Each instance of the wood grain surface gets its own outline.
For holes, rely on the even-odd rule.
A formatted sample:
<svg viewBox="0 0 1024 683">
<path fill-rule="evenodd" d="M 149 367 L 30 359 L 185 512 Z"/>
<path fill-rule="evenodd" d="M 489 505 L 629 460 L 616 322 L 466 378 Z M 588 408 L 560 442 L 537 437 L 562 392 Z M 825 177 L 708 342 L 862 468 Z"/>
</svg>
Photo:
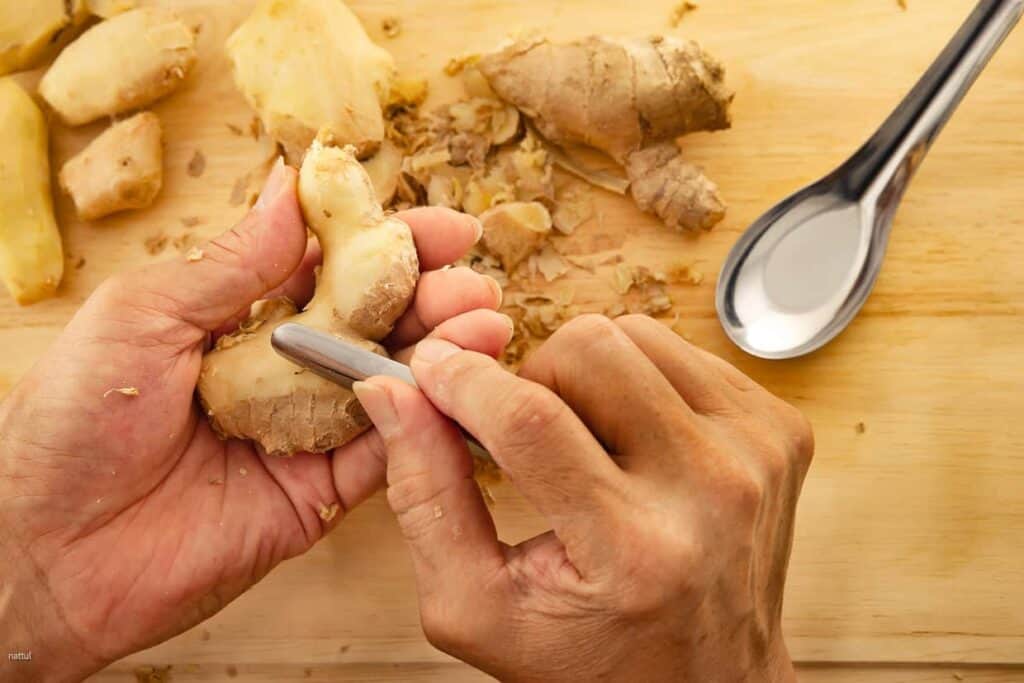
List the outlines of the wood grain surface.
<svg viewBox="0 0 1024 683">
<path fill-rule="evenodd" d="M 451 97 L 459 88 L 440 68 L 454 54 L 486 50 L 516 31 L 534 30 L 562 39 L 593 32 L 635 35 L 671 33 L 697 38 L 724 60 L 737 95 L 732 131 L 686 138 L 685 149 L 719 183 L 731 207 L 728 219 L 711 234 L 690 238 L 670 233 L 621 198 L 595 193 L 599 213 L 570 244 L 577 252 L 620 251 L 628 262 L 653 266 L 693 263 L 708 276 L 702 284 L 672 290 L 681 327 L 693 341 L 723 356 L 807 412 L 816 427 L 817 455 L 801 503 L 785 613 L 787 639 L 807 681 L 1023 681 L 1024 643 L 1024 329 L 1024 32 L 1011 36 L 938 142 L 914 183 L 897 218 L 885 269 L 862 315 L 834 344 L 804 360 L 771 364 L 746 357 L 728 344 L 714 317 L 713 290 L 719 264 L 741 231 L 776 200 L 830 170 L 867 137 L 924 70 L 973 6 L 972 0 L 912 1 L 904 12 L 894 0 L 705 0 L 675 30 L 667 26 L 672 0 L 625 3 L 596 0 L 351 0 L 372 36 L 393 52 L 404 73 L 430 77 L 434 103 Z M 430 648 L 419 631 L 409 564 L 393 521 L 380 496 L 354 512 L 332 536 L 303 558 L 292 560 L 205 625 L 114 666 L 95 680 L 127 680 L 140 665 L 173 665 L 174 680 L 348 680 L 471 681 L 481 677 Z M 0 395 L 29 368 L 95 286 L 110 274 L 175 255 L 178 246 L 207 238 L 231 226 L 245 210 L 229 200 L 242 177 L 246 194 L 256 191 L 265 171 L 266 146 L 228 127 L 247 129 L 252 115 L 232 84 L 222 45 L 252 1 L 166 0 L 200 28 L 200 63 L 181 91 L 154 107 L 166 128 L 167 178 L 155 207 L 88 225 L 74 220 L 67 198 L 57 200 L 70 261 L 60 298 L 22 309 L 0 292 Z M 545 526 L 508 486 L 496 490 L 496 514 L 504 540 L 519 541 Z M 599 310 L 615 300 L 608 273 L 576 271 L 551 286 L 572 289 L 582 309 Z M 72 130 L 54 125 L 52 159 L 56 168 L 97 134 L 103 123 Z M 400 16 L 404 32 L 395 40 L 385 40 L 379 25 L 385 16 Z M 185 169 L 198 150 L 207 159 L 204 175 L 192 178 Z M 39 73 L 19 77 L 32 86 Z"/>
</svg>

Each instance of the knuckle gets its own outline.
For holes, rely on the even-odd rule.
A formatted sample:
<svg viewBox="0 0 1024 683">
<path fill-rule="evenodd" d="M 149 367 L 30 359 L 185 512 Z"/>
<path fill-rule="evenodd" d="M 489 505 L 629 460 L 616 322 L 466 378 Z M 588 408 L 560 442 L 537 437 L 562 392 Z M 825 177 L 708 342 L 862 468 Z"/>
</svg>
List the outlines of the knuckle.
<svg viewBox="0 0 1024 683">
<path fill-rule="evenodd" d="M 628 564 L 624 569 L 624 577 L 614 598 L 615 610 L 628 619 L 644 619 L 677 605 L 679 599 L 695 595 L 703 589 L 698 560 L 703 554 L 692 535 L 682 533 L 672 523 L 630 533 L 631 540 L 624 545 L 634 550 L 626 556 Z"/>
<path fill-rule="evenodd" d="M 789 443 L 794 454 L 796 461 L 805 467 L 809 465 L 814 451 L 814 438 L 813 427 L 801 410 L 786 402 L 780 400 L 780 417 L 789 439 Z"/>
<path fill-rule="evenodd" d="M 496 450 L 502 453 L 528 451 L 549 439 L 549 431 L 562 420 L 567 409 L 566 405 L 551 391 L 539 385 L 523 380 L 511 390 L 505 400 L 509 409 L 496 417 L 495 434 Z"/>
<path fill-rule="evenodd" d="M 597 314 L 584 314 L 571 320 L 556 331 L 552 337 L 552 341 L 556 344 L 562 344 L 572 347 L 577 347 L 582 343 L 589 343 L 595 340 L 605 340 L 621 333 L 617 325 L 605 316 Z"/>
<path fill-rule="evenodd" d="M 744 527 L 750 525 L 756 520 L 766 495 L 766 485 L 757 476 L 743 468 L 737 468 L 734 472 L 722 476 L 719 482 L 718 491 L 735 521 Z"/>
<path fill-rule="evenodd" d="M 621 328 L 630 329 L 644 328 L 649 327 L 652 323 L 661 329 L 661 326 L 648 316 L 636 313 L 632 313 L 615 318 L 614 323 Z"/>
<path fill-rule="evenodd" d="M 93 306 L 101 310 L 120 308 L 123 304 L 125 293 L 135 291 L 134 276 L 122 272 L 105 279 L 93 292 L 89 298 Z"/>
</svg>

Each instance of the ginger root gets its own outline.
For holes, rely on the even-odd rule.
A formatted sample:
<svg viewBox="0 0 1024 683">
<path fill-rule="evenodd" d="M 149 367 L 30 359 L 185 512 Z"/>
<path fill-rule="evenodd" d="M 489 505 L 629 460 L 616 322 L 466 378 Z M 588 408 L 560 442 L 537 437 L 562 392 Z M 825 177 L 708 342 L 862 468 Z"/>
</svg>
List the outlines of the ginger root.
<svg viewBox="0 0 1024 683">
<path fill-rule="evenodd" d="M 122 210 L 144 208 L 152 204 L 162 185 L 162 132 L 159 118 L 151 112 L 144 112 L 114 124 L 63 166 L 59 177 L 60 185 L 72 198 L 79 217 L 83 220 L 94 220 Z"/>
<path fill-rule="evenodd" d="M 0 76 L 16 71 L 35 67 L 57 51 L 64 36 L 80 25 L 87 16 L 86 7 L 81 0 L 70 2 L 66 0 L 0 0 Z"/>
<path fill-rule="evenodd" d="M 394 62 L 389 53 L 372 42 L 359 21 L 341 0 L 262 0 L 250 16 L 228 39 L 227 52 L 234 66 L 236 85 L 259 116 L 269 134 L 283 146 L 289 163 L 297 165 L 303 153 L 321 128 L 330 128 L 339 144 L 355 144 L 360 157 L 371 155 L 385 137 L 382 103 L 386 101 L 394 73 Z"/>
<path fill-rule="evenodd" d="M 516 42 L 500 51 L 482 56 L 476 65 L 498 96 L 519 108 L 548 140 L 559 145 L 582 144 L 600 150 L 628 169 L 639 190 L 638 204 L 679 229 L 708 228 L 724 216 L 724 206 L 717 194 L 717 187 L 697 168 L 678 159 L 666 158 L 666 148 L 647 154 L 645 149 L 692 132 L 721 130 L 731 125 L 729 109 L 734 94 L 725 87 L 723 67 L 695 43 L 669 38 L 630 40 L 593 36 L 572 43 L 555 44 L 543 39 Z M 660 199 L 666 192 L 675 194 L 670 200 Z"/>
<path fill-rule="evenodd" d="M 173 91 L 183 80 L 196 60 L 195 37 L 191 29 L 173 14 L 157 8 L 143 8 L 119 14 L 90 28 L 62 52 L 41 80 L 39 87 L 40 94 L 68 125 L 82 125 L 98 119 L 143 107 Z"/>
<path fill-rule="evenodd" d="M 383 353 L 377 342 L 385 337 L 411 300 L 419 273 L 417 255 L 409 226 L 394 217 L 384 215 L 368 177 L 356 159 L 354 147 L 337 148 L 322 145 L 318 137 L 304 158 L 299 176 L 299 199 L 307 224 L 320 241 L 324 258 L 314 297 L 300 314 L 287 298 L 263 303 L 238 331 L 219 340 L 214 350 L 204 357 L 199 382 L 199 395 L 216 431 L 224 437 L 254 439 L 268 454 L 286 456 L 300 451 L 323 452 L 347 443 L 369 427 L 368 419 L 351 392 L 299 368 L 276 354 L 269 343 L 273 328 L 286 320 L 317 328 Z"/>
<path fill-rule="evenodd" d="M 85 3 L 90 13 L 101 18 L 108 19 L 119 14 L 135 9 L 136 5 L 136 0 L 85 0 Z"/>
<path fill-rule="evenodd" d="M 0 79 L 0 277 L 18 304 L 28 304 L 54 295 L 62 277 L 64 265 L 61 238 L 53 212 L 49 172 L 47 127 L 42 113 L 29 95 L 11 78 Z"/>
</svg>

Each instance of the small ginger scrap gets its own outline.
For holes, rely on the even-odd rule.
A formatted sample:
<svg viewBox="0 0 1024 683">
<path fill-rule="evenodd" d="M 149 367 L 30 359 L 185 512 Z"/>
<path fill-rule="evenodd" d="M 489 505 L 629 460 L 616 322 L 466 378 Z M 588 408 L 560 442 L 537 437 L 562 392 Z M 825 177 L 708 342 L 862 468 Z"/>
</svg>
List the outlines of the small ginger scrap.
<svg viewBox="0 0 1024 683">
<path fill-rule="evenodd" d="M 81 220 L 95 220 L 120 211 L 144 208 L 151 205 L 160 191 L 163 183 L 163 160 L 162 129 L 158 117 L 150 112 L 144 112 L 114 124 L 98 137 L 80 153 L 67 162 L 60 172 L 59 181 L 62 188 L 72 199 Z"/>
<path fill-rule="evenodd" d="M 669 21 L 670 26 L 674 28 L 678 26 L 686 15 L 698 9 L 698 4 L 688 0 L 683 0 L 675 5 L 670 16 Z"/>
<path fill-rule="evenodd" d="M 103 399 L 114 393 L 120 394 L 129 397 L 136 397 L 140 395 L 140 391 L 135 387 L 128 387 L 111 388 L 104 392 Z"/>
<path fill-rule="evenodd" d="M 401 21 L 398 17 L 391 16 L 381 19 L 381 30 L 385 36 L 392 39 L 398 37 L 402 31 L 402 25 Z"/>
<path fill-rule="evenodd" d="M 480 220 L 483 226 L 482 244 L 500 260 L 503 268 L 510 273 L 528 256 L 542 247 L 552 228 L 552 220 L 547 208 L 539 202 L 508 202 L 497 206 L 480 215 Z"/>
<path fill-rule="evenodd" d="M 229 197 L 229 205 L 234 206 L 239 206 L 246 202 L 247 192 L 250 180 L 250 174 L 246 173 L 238 177 L 232 187 L 231 193 Z"/>
<path fill-rule="evenodd" d="M 162 666 L 147 666 L 136 667 L 133 671 L 137 683 L 171 683 L 172 679 L 171 673 L 172 665 Z"/>
<path fill-rule="evenodd" d="M 204 251 L 196 247 L 192 247 L 186 254 L 186 261 L 191 262 L 197 262 L 203 259 L 204 255 Z"/>
<path fill-rule="evenodd" d="M 202 176 L 206 167 L 206 159 L 201 150 L 196 149 L 187 166 L 187 171 L 188 175 L 194 178 L 198 178 Z"/>
<path fill-rule="evenodd" d="M 340 510 L 340 505 L 337 503 L 331 503 L 330 505 L 322 504 L 320 505 L 318 513 L 320 518 L 325 522 L 329 523 L 334 520 Z"/>
<path fill-rule="evenodd" d="M 469 66 L 475 65 L 480 58 L 479 54 L 471 53 L 450 58 L 444 68 L 444 73 L 449 76 L 453 77 L 459 74 Z"/>
</svg>

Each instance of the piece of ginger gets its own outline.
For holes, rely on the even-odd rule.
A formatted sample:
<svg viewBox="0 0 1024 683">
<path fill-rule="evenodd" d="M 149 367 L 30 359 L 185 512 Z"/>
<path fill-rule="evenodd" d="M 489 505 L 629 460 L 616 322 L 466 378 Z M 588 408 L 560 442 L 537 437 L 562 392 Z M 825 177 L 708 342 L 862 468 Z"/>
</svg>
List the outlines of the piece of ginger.
<svg viewBox="0 0 1024 683">
<path fill-rule="evenodd" d="M 196 60 L 195 37 L 191 29 L 173 14 L 159 8 L 142 8 L 119 14 L 92 27 L 64 49 L 39 83 L 39 93 L 69 126 L 81 125 L 92 121 L 143 107 L 168 94 L 178 87 Z"/>
<path fill-rule="evenodd" d="M 541 247 L 550 233 L 552 226 L 552 219 L 546 207 L 538 202 L 510 202 L 501 204 L 481 214 L 479 218 L 483 226 L 482 242 L 489 251 L 499 258 L 504 269 L 510 273 L 526 258 Z"/>
<path fill-rule="evenodd" d="M 644 151 L 691 132 L 720 130 L 731 126 L 729 109 L 734 94 L 725 86 L 723 66 L 695 43 L 672 38 L 624 39 L 593 36 L 573 42 L 557 44 L 544 39 L 521 40 L 495 53 L 484 55 L 476 65 L 499 97 L 511 103 L 527 114 L 545 138 L 558 145 L 583 144 L 604 152 L 630 171 L 631 179 L 638 182 L 633 196 L 642 209 L 656 213 L 666 224 L 681 229 L 707 229 L 725 214 L 716 186 L 693 166 L 678 159 L 678 147 L 673 158 L 666 157 L 666 146 L 648 153 Z M 678 196 L 664 197 L 663 192 L 678 192 Z"/>
<path fill-rule="evenodd" d="M 667 141 L 646 148 L 630 155 L 626 167 L 631 193 L 640 209 L 658 215 L 668 226 L 683 230 L 708 230 L 723 219 L 726 209 L 718 194 L 717 185 L 706 176 L 700 168 L 682 159 L 681 152 L 675 141 Z"/>
<path fill-rule="evenodd" d="M 734 94 L 725 87 L 723 66 L 693 42 L 674 39 L 617 39 L 595 36 L 560 45 L 543 39 L 520 42 L 481 58 L 477 65 L 497 94 L 529 114 L 541 133 L 552 142 L 584 144 L 601 150 L 623 165 L 629 154 L 661 140 L 676 138 L 689 132 L 718 130 L 730 127 L 729 107 Z"/>
<path fill-rule="evenodd" d="M 339 148 L 322 145 L 318 139 L 304 157 L 299 179 L 299 201 L 307 223 L 323 249 L 323 263 L 314 297 L 300 314 L 286 298 L 265 304 L 235 333 L 220 339 L 215 349 L 204 357 L 198 386 L 200 398 L 216 431 L 224 437 L 253 439 L 269 454 L 286 456 L 300 451 L 323 452 L 347 443 L 369 427 L 369 421 L 352 392 L 299 368 L 276 354 L 270 344 L 270 334 L 283 321 L 297 322 L 384 353 L 376 342 L 385 337 L 411 300 L 419 273 L 417 254 L 409 227 L 397 218 L 384 215 L 368 177 L 356 158 L 354 147 Z"/>
<path fill-rule="evenodd" d="M 99 136 L 80 153 L 68 161 L 61 170 L 59 179 L 62 189 L 70 195 L 81 220 L 94 220 L 119 211 L 149 207 L 161 189 L 163 170 L 162 132 L 159 118 L 151 112 L 143 112 L 114 124 Z"/>
<path fill-rule="evenodd" d="M 233 64 L 236 85 L 260 117 L 267 132 L 284 146 L 288 162 L 297 165 L 303 153 L 321 128 L 330 128 L 339 144 L 353 144 L 361 157 L 371 154 L 384 138 L 385 129 L 382 111 L 394 73 L 394 61 L 389 53 L 372 42 L 357 18 L 341 0 L 261 0 L 249 17 L 228 39 L 226 49 Z"/>
<path fill-rule="evenodd" d="M 0 277 L 18 304 L 29 304 L 54 295 L 63 275 L 64 263 L 61 236 L 53 213 L 48 155 L 48 134 L 44 116 L 33 99 L 10 77 L 0 79 Z"/>
<path fill-rule="evenodd" d="M 62 36 L 81 24 L 87 16 L 86 8 L 82 0 L 71 2 L 64 0 L 0 0 L 0 76 L 13 72 L 35 67 L 54 54 L 60 46 Z"/>
<path fill-rule="evenodd" d="M 85 0 L 89 13 L 101 18 L 108 19 L 119 14 L 135 9 L 137 5 L 136 0 Z"/>
</svg>

